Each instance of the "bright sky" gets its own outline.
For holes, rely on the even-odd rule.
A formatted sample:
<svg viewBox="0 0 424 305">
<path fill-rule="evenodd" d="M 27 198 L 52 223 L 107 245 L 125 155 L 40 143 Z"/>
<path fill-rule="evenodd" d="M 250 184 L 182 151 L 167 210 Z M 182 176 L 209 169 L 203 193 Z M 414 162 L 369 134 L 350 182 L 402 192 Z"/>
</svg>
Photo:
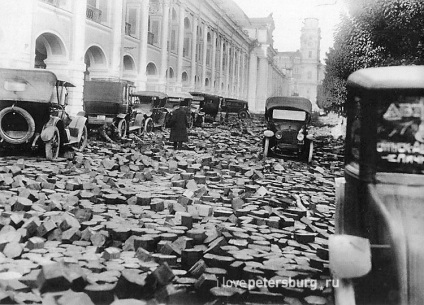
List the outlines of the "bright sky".
<svg viewBox="0 0 424 305">
<path fill-rule="evenodd" d="M 324 64 L 325 54 L 329 48 L 333 46 L 333 33 L 335 28 L 339 21 L 340 12 L 344 11 L 342 0 L 232 0 L 245 12 L 248 17 L 265 17 L 272 13 L 274 18 L 275 28 L 273 33 L 274 43 L 274 48 L 280 51 L 297 51 L 300 47 L 300 38 L 302 23 L 305 18 L 310 17 L 314 17 L 319 19 L 319 25 L 321 29 L 321 59 Z"/>
</svg>

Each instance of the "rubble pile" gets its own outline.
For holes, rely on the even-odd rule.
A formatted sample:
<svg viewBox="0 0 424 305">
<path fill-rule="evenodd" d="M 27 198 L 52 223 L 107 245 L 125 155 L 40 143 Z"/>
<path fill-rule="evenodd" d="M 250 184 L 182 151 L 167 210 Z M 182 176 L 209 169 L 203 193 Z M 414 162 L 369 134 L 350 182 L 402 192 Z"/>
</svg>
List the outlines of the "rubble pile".
<svg viewBox="0 0 424 305">
<path fill-rule="evenodd" d="M 140 141 L 130 141 L 120 145 L 116 143 L 92 142 L 84 153 L 76 153 L 72 160 L 64 159 L 54 162 L 39 159 L 8 156 L 0 160 L 0 303 L 87 304 L 204 304 L 210 302 L 217 304 L 260 303 L 291 304 L 330 304 L 332 291 L 328 262 L 327 237 L 334 232 L 334 177 L 341 175 L 343 143 L 328 137 L 319 137 L 316 142 L 316 154 L 312 165 L 293 160 L 261 159 L 263 124 L 255 120 L 249 123 L 232 122 L 228 125 L 192 129 L 186 150 L 174 151 L 166 140 L 168 131 L 157 131 Z"/>
</svg>

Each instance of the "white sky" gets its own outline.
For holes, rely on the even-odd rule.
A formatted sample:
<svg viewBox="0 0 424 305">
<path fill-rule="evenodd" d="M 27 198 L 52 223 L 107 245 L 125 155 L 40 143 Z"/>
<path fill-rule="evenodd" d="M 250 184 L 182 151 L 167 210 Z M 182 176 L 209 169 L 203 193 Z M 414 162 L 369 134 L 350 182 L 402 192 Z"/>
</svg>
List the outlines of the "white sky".
<svg viewBox="0 0 424 305">
<path fill-rule="evenodd" d="M 333 46 L 333 34 L 335 27 L 339 21 L 339 16 L 343 9 L 342 0 L 232 0 L 245 12 L 248 17 L 265 17 L 272 13 L 274 18 L 275 28 L 273 33 L 274 43 L 274 48 L 280 51 L 297 51 L 300 47 L 300 38 L 302 22 L 306 17 L 315 17 L 319 19 L 319 25 L 321 29 L 321 59 L 324 64 L 325 54 L 329 48 Z"/>
</svg>

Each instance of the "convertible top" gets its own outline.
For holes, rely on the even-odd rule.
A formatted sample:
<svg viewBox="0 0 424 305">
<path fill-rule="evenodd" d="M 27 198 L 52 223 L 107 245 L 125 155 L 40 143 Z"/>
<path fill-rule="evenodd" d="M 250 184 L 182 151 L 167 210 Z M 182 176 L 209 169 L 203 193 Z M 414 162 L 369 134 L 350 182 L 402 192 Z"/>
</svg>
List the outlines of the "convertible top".
<svg viewBox="0 0 424 305">
<path fill-rule="evenodd" d="M 389 88 L 406 89 L 424 89 L 424 66 L 391 66 L 389 67 L 380 67 L 361 69 L 354 72 L 348 77 L 347 85 L 353 87 L 360 87 L 370 89 L 385 89 Z"/>
<path fill-rule="evenodd" d="M 24 101 L 46 103 L 50 102 L 52 97 L 57 80 L 56 75 L 50 71 L 39 69 L 28 70 L 14 69 L 8 69 L 0 68 L 0 100 Z"/>
<path fill-rule="evenodd" d="M 160 99 L 163 99 L 168 97 L 169 96 L 164 93 L 156 91 L 137 91 L 130 94 L 131 96 L 146 97 L 156 97 Z"/>
<path fill-rule="evenodd" d="M 167 94 L 170 98 L 174 98 L 189 99 L 193 99 L 193 97 L 190 93 L 186 92 L 167 92 Z"/>
<path fill-rule="evenodd" d="M 312 104 L 308 99 L 301 97 L 290 96 L 288 97 L 283 96 L 281 97 L 271 97 L 266 100 L 265 111 L 266 113 L 270 110 L 278 108 L 282 109 L 283 108 L 290 108 L 295 109 L 302 110 L 308 113 L 312 113 Z"/>
</svg>

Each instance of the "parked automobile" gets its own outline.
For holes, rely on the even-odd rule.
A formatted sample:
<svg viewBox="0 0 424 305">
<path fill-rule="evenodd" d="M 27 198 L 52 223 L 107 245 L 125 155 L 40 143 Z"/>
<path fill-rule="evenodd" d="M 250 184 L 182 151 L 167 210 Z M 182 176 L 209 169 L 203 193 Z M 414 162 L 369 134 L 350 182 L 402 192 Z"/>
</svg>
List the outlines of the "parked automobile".
<svg viewBox="0 0 424 305">
<path fill-rule="evenodd" d="M 186 92 L 167 92 L 168 97 L 169 97 L 165 106 L 169 113 L 173 111 L 177 107 L 179 106 L 182 101 L 184 101 L 186 105 L 187 113 L 187 117 L 189 124 L 188 128 L 192 128 L 195 124 L 203 122 L 203 118 L 204 114 L 196 107 L 192 103 L 193 97 L 190 93 Z"/>
<path fill-rule="evenodd" d="M 424 66 L 392 66 L 358 70 L 350 75 L 347 81 L 347 129 L 345 143 L 345 164 L 344 177 L 338 183 L 336 190 L 336 198 L 335 235 L 331 236 L 329 242 L 330 267 L 337 283 L 335 287 L 335 304 L 424 304 L 424 237 L 424 78 Z"/>
<path fill-rule="evenodd" d="M 136 90 L 132 82 L 122 80 L 118 81 L 114 80 L 94 80 L 90 81 L 86 81 L 84 85 L 84 109 L 87 119 L 87 124 L 90 129 L 96 129 L 105 124 L 112 124 L 117 128 L 119 137 L 123 138 L 130 132 L 135 132 L 141 135 L 145 130 L 146 123 L 144 114 L 137 111 L 134 106 L 134 98 L 131 94 Z"/>
<path fill-rule="evenodd" d="M 24 149 L 44 149 L 46 158 L 50 160 L 56 159 L 59 155 L 59 151 L 67 146 L 82 151 L 87 143 L 86 117 L 82 116 L 70 117 L 65 110 L 67 103 L 67 88 L 74 87 L 71 83 L 59 80 L 53 72 L 39 69 L 30 70 L 6 69 L 0 68 L 0 146 L 18 146 Z"/>
<path fill-rule="evenodd" d="M 201 101 L 199 107 L 200 111 L 204 113 L 205 120 L 211 121 L 215 120 L 220 110 L 220 108 L 221 102 L 223 98 L 219 96 L 215 95 L 208 94 L 200 92 L 190 92 L 191 96 L 199 97 L 203 98 L 203 101 Z"/>
<path fill-rule="evenodd" d="M 142 120 L 141 123 L 144 127 L 143 130 L 147 132 L 151 132 L 155 128 L 160 127 L 158 128 L 164 129 L 169 114 L 165 106 L 168 100 L 168 97 L 165 93 L 153 91 L 138 91 L 130 94 L 131 96 L 136 98 L 133 102 L 133 112 L 137 114 L 135 118 Z"/>
<path fill-rule="evenodd" d="M 246 119 L 251 117 L 251 115 L 248 108 L 248 102 L 243 100 L 230 98 L 226 98 L 222 100 L 221 105 L 221 111 L 226 113 L 227 118 L 229 113 L 235 113 L 241 119 Z"/>
<path fill-rule="evenodd" d="M 270 155 L 281 156 L 291 156 L 296 155 L 300 158 L 308 162 L 312 162 L 313 152 L 313 139 L 311 134 L 307 134 L 311 118 L 312 106 L 311 102 L 307 99 L 302 97 L 289 97 L 271 97 L 266 100 L 265 111 L 265 118 L 267 125 L 267 129 L 264 133 L 263 146 L 263 153 L 265 158 Z"/>
</svg>

